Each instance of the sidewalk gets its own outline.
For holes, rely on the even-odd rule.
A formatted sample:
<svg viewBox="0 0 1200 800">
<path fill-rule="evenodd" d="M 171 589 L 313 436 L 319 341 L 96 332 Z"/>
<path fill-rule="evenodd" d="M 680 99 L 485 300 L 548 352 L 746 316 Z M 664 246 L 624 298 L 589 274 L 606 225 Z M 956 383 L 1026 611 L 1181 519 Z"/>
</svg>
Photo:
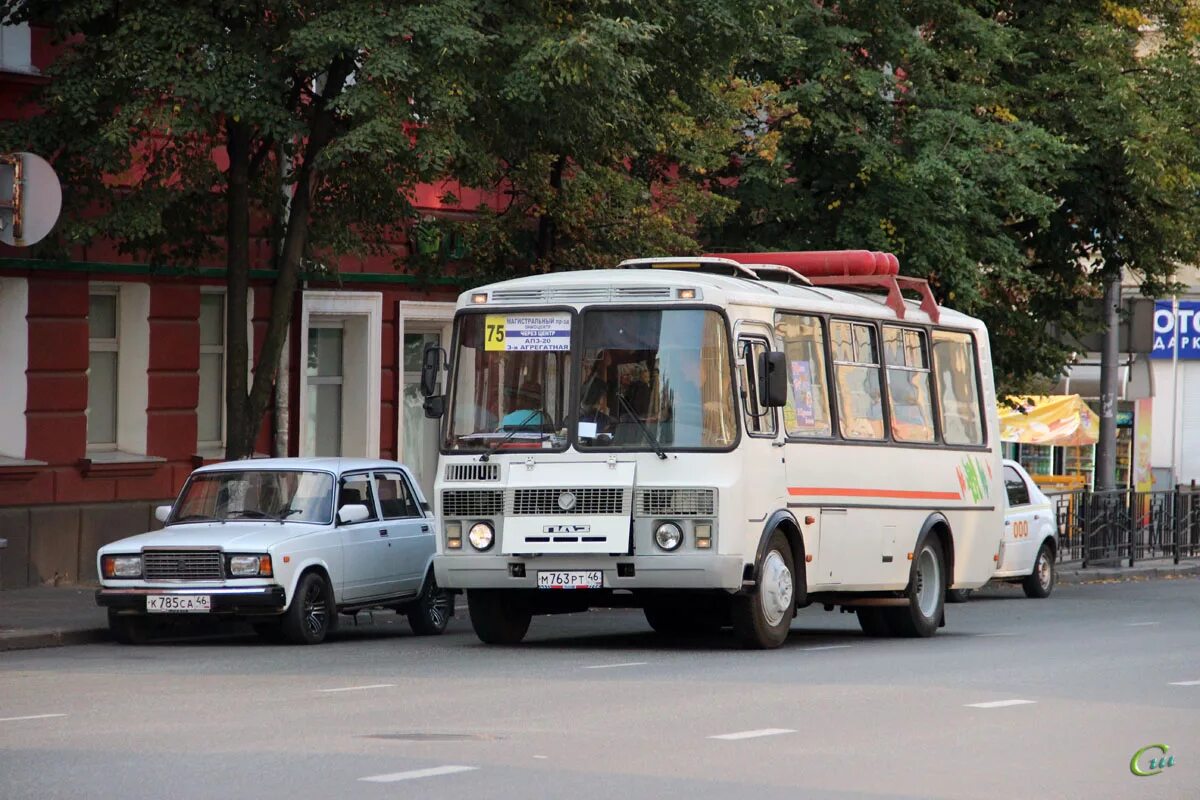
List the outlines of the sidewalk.
<svg viewBox="0 0 1200 800">
<path fill-rule="evenodd" d="M 43 587 L 0 591 L 0 651 L 39 648 L 109 641 L 106 612 L 95 604 L 94 587 Z M 1136 580 L 1168 579 L 1182 577 L 1200 577 L 1200 562 L 1186 562 L 1176 565 L 1169 559 L 1141 561 L 1133 567 L 1093 567 L 1083 571 L 1077 564 L 1060 564 L 1057 579 L 1063 585 Z"/>
</svg>

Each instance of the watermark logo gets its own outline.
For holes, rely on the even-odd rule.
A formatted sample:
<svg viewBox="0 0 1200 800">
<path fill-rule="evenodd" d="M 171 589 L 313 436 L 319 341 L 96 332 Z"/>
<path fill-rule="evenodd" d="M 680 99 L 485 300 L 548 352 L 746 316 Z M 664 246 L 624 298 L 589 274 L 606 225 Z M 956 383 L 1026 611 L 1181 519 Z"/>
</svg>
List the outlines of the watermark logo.
<svg viewBox="0 0 1200 800">
<path fill-rule="evenodd" d="M 1133 775 L 1140 777 L 1147 777 L 1160 774 L 1164 769 L 1174 766 L 1175 762 L 1174 756 L 1168 756 L 1169 746 L 1165 744 L 1152 744 L 1141 748 L 1134 754 L 1130 762 L 1130 770 Z M 1143 769 L 1143 760 L 1146 765 Z"/>
</svg>

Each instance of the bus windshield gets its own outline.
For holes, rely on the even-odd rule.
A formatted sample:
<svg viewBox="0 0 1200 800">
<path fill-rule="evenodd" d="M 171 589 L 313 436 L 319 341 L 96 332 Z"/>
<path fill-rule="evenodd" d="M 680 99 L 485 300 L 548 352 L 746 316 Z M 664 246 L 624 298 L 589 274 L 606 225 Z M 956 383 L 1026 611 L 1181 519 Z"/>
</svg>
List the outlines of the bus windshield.
<svg viewBox="0 0 1200 800">
<path fill-rule="evenodd" d="M 494 314 L 475 313 L 460 315 L 457 324 L 457 346 L 449 423 L 443 449 L 536 448 L 562 449 L 566 447 L 569 375 L 571 370 L 570 335 L 572 317 L 568 312 L 553 312 Z"/>
<path fill-rule="evenodd" d="M 651 448 L 728 448 L 736 441 L 737 429 L 727 329 L 723 316 L 716 311 L 703 309 L 588 310 L 583 318 L 581 383 L 578 398 L 578 444 L 581 449 L 592 448 L 646 449 Z"/>
</svg>

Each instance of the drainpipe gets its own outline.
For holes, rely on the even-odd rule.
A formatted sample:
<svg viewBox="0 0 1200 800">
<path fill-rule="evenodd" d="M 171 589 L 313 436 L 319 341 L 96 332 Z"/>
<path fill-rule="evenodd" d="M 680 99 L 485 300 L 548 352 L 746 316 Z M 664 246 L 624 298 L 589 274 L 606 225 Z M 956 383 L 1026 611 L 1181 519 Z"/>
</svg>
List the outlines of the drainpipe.
<svg viewBox="0 0 1200 800">
<path fill-rule="evenodd" d="M 273 456 L 278 457 L 289 457 L 290 395 L 290 352 L 291 322 L 288 330 L 277 362 L 274 397 L 275 413 L 275 427 L 273 445 Z M 293 169 L 282 145 L 277 145 L 276 154 L 281 172 L 281 191 L 282 199 L 280 239 L 278 246 L 280 253 L 289 221 L 293 187 L 290 181 Z M 293 324 L 296 319 L 293 313 Z"/>
</svg>

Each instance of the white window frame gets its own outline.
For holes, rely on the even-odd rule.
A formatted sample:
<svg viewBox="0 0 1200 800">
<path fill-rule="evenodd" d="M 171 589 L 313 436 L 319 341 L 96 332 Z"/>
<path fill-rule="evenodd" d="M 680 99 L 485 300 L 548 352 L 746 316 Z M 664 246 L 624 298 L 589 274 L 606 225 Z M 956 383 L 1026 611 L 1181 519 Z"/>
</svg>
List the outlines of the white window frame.
<svg viewBox="0 0 1200 800">
<path fill-rule="evenodd" d="M 306 354 L 309 327 L 319 327 L 324 322 L 342 321 L 345 326 L 343 345 L 342 451 L 346 457 L 359 456 L 378 459 L 380 449 L 382 322 L 382 292 L 321 291 L 304 291 L 302 298 L 299 333 L 302 353 Z M 302 356 L 301 365 L 296 452 L 300 452 L 307 435 L 308 416 L 307 377 Z"/>
<path fill-rule="evenodd" d="M 0 329 L 5 332 L 0 338 L 0 386 L 6 387 L 0 394 L 0 461 L 5 458 L 23 460 L 26 454 L 27 438 L 26 411 L 28 395 L 27 371 L 29 350 L 27 321 L 29 290 L 27 279 L 20 277 L 0 277 Z"/>
<path fill-rule="evenodd" d="M 33 74 L 38 73 L 32 63 L 32 39 L 31 30 L 28 22 L 0 26 L 0 71 Z"/>
<path fill-rule="evenodd" d="M 87 454 L 117 453 L 118 460 L 121 455 L 144 457 L 147 449 L 147 417 L 148 395 L 150 286 L 143 283 L 113 283 L 91 282 L 88 287 L 89 295 L 112 294 L 117 297 L 117 336 L 115 340 L 96 340 L 89 338 L 89 353 L 103 350 L 117 353 L 117 437 L 116 443 L 86 444 Z"/>
<path fill-rule="evenodd" d="M 221 385 L 220 424 L 220 439 L 215 441 L 207 440 L 200 440 L 197 433 L 197 448 L 199 452 L 223 450 L 227 440 L 227 417 L 225 401 L 227 393 L 226 378 L 228 355 L 227 339 L 228 317 L 228 299 L 224 289 L 217 287 L 201 287 L 201 303 L 205 296 L 220 296 L 222 300 L 221 331 L 221 345 L 199 345 L 199 354 L 221 354 L 220 381 Z M 248 342 L 252 352 L 253 338 L 253 329 L 251 324 Z M 252 318 L 252 299 L 248 313 Z M 197 430 L 199 430 L 199 419 L 197 419 Z"/>
<path fill-rule="evenodd" d="M 91 407 L 89 402 L 86 411 L 88 435 L 87 448 L 88 452 L 111 452 L 117 450 L 120 437 L 121 381 L 121 356 L 120 352 L 121 330 L 121 311 L 122 307 L 119 288 L 115 286 L 97 285 L 92 284 L 89 288 L 88 296 L 90 300 L 94 296 L 112 297 L 114 301 L 114 318 L 115 338 L 96 339 L 91 336 L 89 313 L 89 325 L 88 348 L 89 358 L 88 377 L 90 394 L 91 368 L 91 354 L 95 352 L 111 352 L 116 354 L 115 395 L 112 400 L 117 422 L 114 429 L 114 441 L 108 442 L 94 443 L 90 441 L 91 419 Z"/>
</svg>

